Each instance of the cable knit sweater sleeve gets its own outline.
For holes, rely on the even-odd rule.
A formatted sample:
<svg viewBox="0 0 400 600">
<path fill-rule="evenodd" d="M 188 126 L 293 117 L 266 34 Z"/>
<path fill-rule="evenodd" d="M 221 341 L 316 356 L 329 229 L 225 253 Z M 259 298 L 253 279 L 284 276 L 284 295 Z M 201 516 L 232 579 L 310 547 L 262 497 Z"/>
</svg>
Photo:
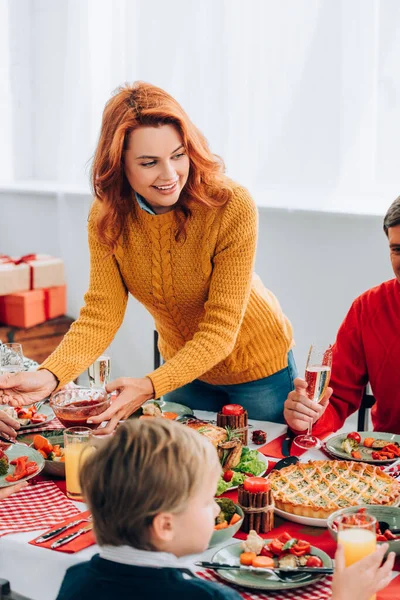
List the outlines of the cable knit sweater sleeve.
<svg viewBox="0 0 400 600">
<path fill-rule="evenodd" d="M 233 197 L 221 210 L 222 214 L 218 238 L 213 261 L 213 269 L 208 296 L 203 317 L 194 336 L 170 359 L 162 366 L 148 375 L 154 386 L 156 398 L 188 383 L 205 373 L 225 358 L 232 352 L 243 318 L 250 293 L 257 240 L 257 210 L 251 196 L 242 188 L 237 188 Z"/>
<path fill-rule="evenodd" d="M 59 387 L 74 379 L 88 367 L 109 345 L 113 339 L 123 320 L 126 308 L 128 294 L 120 273 L 118 265 L 113 255 L 108 256 L 105 247 L 99 242 L 95 223 L 100 208 L 99 202 L 95 201 L 92 207 L 88 224 L 88 234 L 90 254 L 90 281 L 89 288 L 84 298 L 85 304 L 80 313 L 79 317 L 56 350 L 39 367 L 51 371 L 59 380 Z"/>
</svg>

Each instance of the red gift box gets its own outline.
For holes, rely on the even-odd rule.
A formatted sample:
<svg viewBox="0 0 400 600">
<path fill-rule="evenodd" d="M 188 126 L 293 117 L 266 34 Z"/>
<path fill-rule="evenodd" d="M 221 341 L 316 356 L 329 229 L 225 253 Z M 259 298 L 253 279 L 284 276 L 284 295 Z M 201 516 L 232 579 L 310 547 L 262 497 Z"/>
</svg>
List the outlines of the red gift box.
<svg viewBox="0 0 400 600">
<path fill-rule="evenodd" d="M 12 294 L 0 297 L 0 322 L 12 326 L 24 328 L 29 328 L 46 321 L 66 314 L 66 285 L 65 285 L 45 289 L 41 289 Z"/>
</svg>

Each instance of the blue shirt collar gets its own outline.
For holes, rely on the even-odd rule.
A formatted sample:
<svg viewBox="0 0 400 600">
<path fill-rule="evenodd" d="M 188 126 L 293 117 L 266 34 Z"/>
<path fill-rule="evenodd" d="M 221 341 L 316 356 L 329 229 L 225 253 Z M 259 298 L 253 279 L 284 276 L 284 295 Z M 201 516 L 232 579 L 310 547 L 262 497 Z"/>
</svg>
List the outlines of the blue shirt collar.
<svg viewBox="0 0 400 600">
<path fill-rule="evenodd" d="M 135 196 L 139 206 L 141 209 L 152 215 L 156 215 L 156 214 L 152 208 L 148 205 L 143 197 L 135 191 L 134 192 Z"/>
</svg>

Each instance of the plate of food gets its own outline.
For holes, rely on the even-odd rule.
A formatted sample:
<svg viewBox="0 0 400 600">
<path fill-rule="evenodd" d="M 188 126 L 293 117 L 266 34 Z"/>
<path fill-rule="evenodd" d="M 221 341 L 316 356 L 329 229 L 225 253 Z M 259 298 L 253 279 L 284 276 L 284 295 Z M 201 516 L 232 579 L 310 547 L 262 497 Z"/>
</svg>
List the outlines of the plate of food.
<svg viewBox="0 0 400 600">
<path fill-rule="evenodd" d="M 347 434 L 338 434 L 328 439 L 326 443 L 326 448 L 328 452 L 336 457 L 347 460 L 352 460 L 365 462 L 369 464 L 389 464 L 400 458 L 400 435 L 377 432 L 351 432 Z"/>
<path fill-rule="evenodd" d="M 7 487 L 21 481 L 27 480 L 39 474 L 44 467 L 45 461 L 43 457 L 33 448 L 17 443 L 11 445 L 5 450 L 0 450 L 0 488 Z"/>
<path fill-rule="evenodd" d="M 220 569 L 215 565 L 215 569 L 220 577 L 230 583 L 249 588 L 265 590 L 284 590 L 307 586 L 321 580 L 326 575 L 316 572 L 296 572 L 296 570 L 305 567 L 310 569 L 321 568 L 332 569 L 332 561 L 326 553 L 304 540 L 294 538 L 286 532 L 275 538 L 269 539 L 262 539 L 255 531 L 251 531 L 246 541 L 225 547 L 218 551 L 213 557 L 212 562 L 238 567 L 230 571 L 228 568 Z M 274 569 L 283 569 L 281 570 L 274 573 Z"/>
<path fill-rule="evenodd" d="M 21 429 L 40 426 L 49 422 L 54 419 L 55 416 L 53 411 L 48 404 L 41 403 L 33 404 L 28 406 L 12 408 L 14 407 L 5 406 L 0 408 L 10 416 L 18 421 Z"/>
<path fill-rule="evenodd" d="M 220 509 L 220 511 L 215 520 L 214 532 L 209 543 L 209 547 L 211 547 L 226 542 L 232 538 L 239 530 L 242 524 L 244 517 L 244 513 L 240 506 L 236 504 L 229 498 L 217 498 L 216 501 Z"/>
<path fill-rule="evenodd" d="M 184 415 L 188 415 L 189 416 L 194 414 L 192 409 L 184 405 L 177 403 L 165 401 L 160 402 L 152 400 L 147 402 L 131 416 L 142 418 L 153 417 L 162 417 L 175 420 Z"/>
<path fill-rule="evenodd" d="M 268 478 L 270 482 L 275 505 L 275 513 L 288 520 L 303 524 L 326 528 L 328 517 L 334 512 L 341 509 L 362 504 L 367 505 L 385 505 L 396 506 L 400 499 L 400 482 L 382 471 L 378 466 L 352 461 L 321 460 L 294 464 L 277 471 L 272 471 Z"/>
<path fill-rule="evenodd" d="M 39 434 L 25 433 L 17 437 L 17 441 L 23 444 L 25 444 L 36 450 L 45 460 L 44 472 L 52 476 L 61 477 L 65 477 L 64 439 L 62 430 L 61 429 L 43 431 Z"/>
<path fill-rule="evenodd" d="M 327 526 L 330 533 L 335 540 L 337 540 L 337 535 L 338 525 L 337 521 L 340 517 L 344 517 L 349 524 L 363 524 L 365 513 L 376 518 L 377 522 L 376 538 L 377 544 L 384 543 L 389 543 L 388 552 L 392 551 L 400 556 L 400 525 L 400 508 L 392 506 L 370 506 L 357 506 L 339 510 L 331 515 L 328 519 Z"/>
<path fill-rule="evenodd" d="M 193 417 L 186 420 L 185 425 L 197 431 L 209 439 L 212 444 L 216 447 L 222 465 L 223 473 L 218 483 L 216 497 L 229 490 L 235 489 L 242 483 L 247 476 L 261 476 L 266 473 L 268 466 L 268 459 L 257 450 L 252 450 L 248 447 L 243 445 L 239 435 L 233 430 L 228 427 L 220 427 L 208 422 Z"/>
</svg>

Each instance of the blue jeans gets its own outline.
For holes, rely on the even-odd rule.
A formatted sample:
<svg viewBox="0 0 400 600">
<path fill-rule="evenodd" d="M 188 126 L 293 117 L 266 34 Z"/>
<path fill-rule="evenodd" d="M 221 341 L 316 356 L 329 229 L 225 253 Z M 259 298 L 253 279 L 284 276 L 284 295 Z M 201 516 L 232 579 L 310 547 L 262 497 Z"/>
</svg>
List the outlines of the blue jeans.
<svg viewBox="0 0 400 600">
<path fill-rule="evenodd" d="M 245 383 L 228 385 L 212 385 L 201 381 L 197 379 L 190 383 L 165 395 L 164 400 L 178 403 L 188 406 L 193 409 L 218 412 L 223 405 L 232 403 L 239 404 L 247 410 L 250 418 L 258 420 L 264 420 L 279 423 L 284 423 L 283 412 L 283 406 L 289 392 L 295 388 L 293 382 L 297 375 L 297 370 L 292 350 L 288 354 L 288 366 L 273 375 L 254 381 Z"/>
</svg>

